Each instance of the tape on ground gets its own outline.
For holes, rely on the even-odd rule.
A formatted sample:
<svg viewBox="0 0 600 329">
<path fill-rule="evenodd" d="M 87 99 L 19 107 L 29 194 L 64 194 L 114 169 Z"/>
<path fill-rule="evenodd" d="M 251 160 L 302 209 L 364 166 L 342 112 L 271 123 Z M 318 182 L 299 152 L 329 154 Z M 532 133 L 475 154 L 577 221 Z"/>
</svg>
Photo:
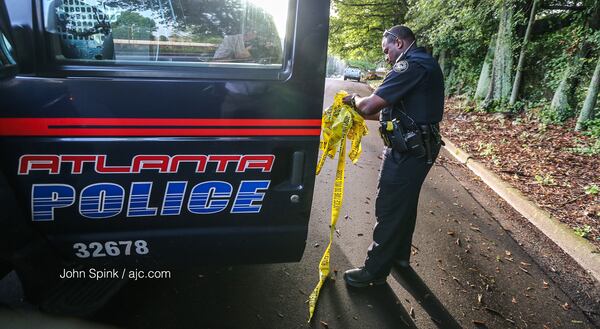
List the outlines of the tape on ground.
<svg viewBox="0 0 600 329">
<path fill-rule="evenodd" d="M 309 322 L 311 322 L 318 299 L 320 291 L 324 283 L 330 274 L 330 250 L 334 237 L 335 229 L 343 201 L 346 143 L 347 139 L 351 139 L 351 149 L 348 155 L 353 163 L 357 162 L 361 153 L 361 138 L 368 133 L 364 119 L 348 105 L 343 104 L 342 99 L 349 94 L 344 91 L 340 91 L 335 95 L 333 105 L 324 112 L 322 120 L 322 132 L 323 138 L 320 144 L 320 148 L 322 153 L 317 166 L 317 176 L 320 172 L 327 157 L 334 158 L 337 152 L 339 154 L 332 198 L 331 219 L 329 237 L 329 242 L 319 264 L 319 281 L 309 297 Z"/>
</svg>

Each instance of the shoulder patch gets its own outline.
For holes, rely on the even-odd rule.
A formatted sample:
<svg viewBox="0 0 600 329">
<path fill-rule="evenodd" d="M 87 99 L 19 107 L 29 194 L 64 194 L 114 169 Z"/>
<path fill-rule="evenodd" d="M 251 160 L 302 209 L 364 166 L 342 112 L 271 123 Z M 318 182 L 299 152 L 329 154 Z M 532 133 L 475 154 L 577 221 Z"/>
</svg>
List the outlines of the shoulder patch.
<svg viewBox="0 0 600 329">
<path fill-rule="evenodd" d="M 402 73 L 406 71 L 409 67 L 409 63 L 405 60 L 402 60 L 398 62 L 393 66 L 393 71 L 397 73 Z"/>
</svg>

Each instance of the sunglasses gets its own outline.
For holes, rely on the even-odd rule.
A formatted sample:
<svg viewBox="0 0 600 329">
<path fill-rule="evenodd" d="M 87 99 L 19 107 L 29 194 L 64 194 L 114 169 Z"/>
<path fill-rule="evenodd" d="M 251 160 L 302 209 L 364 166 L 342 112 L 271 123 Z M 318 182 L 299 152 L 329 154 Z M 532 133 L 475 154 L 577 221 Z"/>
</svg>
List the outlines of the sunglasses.
<svg viewBox="0 0 600 329">
<path fill-rule="evenodd" d="M 396 39 L 400 39 L 399 36 L 393 33 L 388 30 L 385 30 L 383 33 L 383 37 L 385 37 L 389 34 L 395 37 Z"/>
</svg>

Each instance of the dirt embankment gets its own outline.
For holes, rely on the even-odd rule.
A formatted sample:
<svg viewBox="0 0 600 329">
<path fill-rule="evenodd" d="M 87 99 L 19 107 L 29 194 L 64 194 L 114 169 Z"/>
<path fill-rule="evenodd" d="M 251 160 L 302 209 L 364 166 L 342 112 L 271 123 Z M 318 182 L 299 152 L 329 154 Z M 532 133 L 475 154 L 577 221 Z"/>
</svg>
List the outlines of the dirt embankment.
<svg viewBox="0 0 600 329">
<path fill-rule="evenodd" d="M 562 125 L 545 125 L 525 114 L 508 115 L 473 112 L 466 113 L 461 102 L 453 100 L 448 100 L 444 119 L 441 130 L 445 136 L 496 173 L 562 222 L 573 228 L 574 232 L 591 241 L 600 248 L 600 193 L 594 191 L 593 186 L 600 186 L 600 156 L 579 154 L 573 150 L 592 143 L 590 137 L 572 131 L 572 121 Z"/>
</svg>

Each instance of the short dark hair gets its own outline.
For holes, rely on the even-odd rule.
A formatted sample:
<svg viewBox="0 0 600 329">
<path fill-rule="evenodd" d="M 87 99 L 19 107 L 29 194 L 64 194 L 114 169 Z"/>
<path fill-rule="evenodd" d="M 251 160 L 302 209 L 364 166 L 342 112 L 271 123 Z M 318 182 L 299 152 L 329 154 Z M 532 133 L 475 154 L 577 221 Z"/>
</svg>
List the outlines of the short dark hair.
<svg viewBox="0 0 600 329">
<path fill-rule="evenodd" d="M 385 31 L 383 36 L 387 38 L 387 42 L 391 42 L 395 40 L 396 38 L 411 42 L 415 40 L 415 36 L 412 30 L 409 28 L 405 26 L 400 25 L 396 25 L 391 28 L 390 29 Z"/>
</svg>

